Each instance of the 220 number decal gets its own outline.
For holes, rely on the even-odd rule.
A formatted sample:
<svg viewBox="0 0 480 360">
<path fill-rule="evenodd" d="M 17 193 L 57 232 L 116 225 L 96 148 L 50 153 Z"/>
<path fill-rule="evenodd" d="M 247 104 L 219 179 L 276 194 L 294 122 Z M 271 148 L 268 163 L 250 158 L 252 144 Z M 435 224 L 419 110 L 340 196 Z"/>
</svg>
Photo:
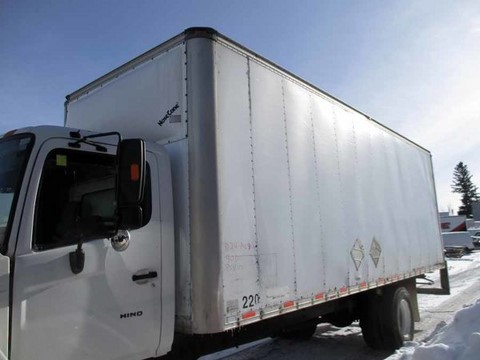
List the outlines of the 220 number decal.
<svg viewBox="0 0 480 360">
<path fill-rule="evenodd" d="M 244 296 L 242 297 L 243 305 L 243 309 L 248 309 L 246 308 L 252 307 L 260 302 L 260 296 L 257 294 L 253 295 Z"/>
</svg>

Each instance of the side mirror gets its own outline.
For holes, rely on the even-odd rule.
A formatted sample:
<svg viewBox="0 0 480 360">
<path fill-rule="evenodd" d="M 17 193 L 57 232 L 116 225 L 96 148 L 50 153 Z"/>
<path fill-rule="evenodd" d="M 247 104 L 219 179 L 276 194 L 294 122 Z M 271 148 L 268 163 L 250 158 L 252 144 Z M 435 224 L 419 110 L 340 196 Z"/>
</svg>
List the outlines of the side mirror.
<svg viewBox="0 0 480 360">
<path fill-rule="evenodd" d="M 143 222 L 143 210 L 141 204 L 143 199 L 145 188 L 145 178 L 146 156 L 145 144 L 143 140 L 139 139 L 126 139 L 119 143 L 117 154 L 118 167 L 117 176 L 117 209 L 119 218 L 118 227 L 122 230 L 129 230 L 136 229 L 142 226 Z"/>
</svg>

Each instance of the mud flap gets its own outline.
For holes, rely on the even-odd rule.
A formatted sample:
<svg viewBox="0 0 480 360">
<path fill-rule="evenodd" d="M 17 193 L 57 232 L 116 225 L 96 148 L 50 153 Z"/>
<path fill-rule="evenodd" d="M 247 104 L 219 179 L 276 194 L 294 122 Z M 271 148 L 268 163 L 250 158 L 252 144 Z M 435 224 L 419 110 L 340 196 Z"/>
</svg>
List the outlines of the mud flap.
<svg viewBox="0 0 480 360">
<path fill-rule="evenodd" d="M 439 270 L 440 272 L 440 288 L 423 288 L 417 287 L 417 293 L 422 294 L 444 295 L 450 295 L 450 288 L 447 262 L 445 260 L 445 267 Z"/>
<path fill-rule="evenodd" d="M 0 360 L 8 360 L 9 328 L 9 303 L 10 281 L 10 259 L 0 254 Z"/>
</svg>

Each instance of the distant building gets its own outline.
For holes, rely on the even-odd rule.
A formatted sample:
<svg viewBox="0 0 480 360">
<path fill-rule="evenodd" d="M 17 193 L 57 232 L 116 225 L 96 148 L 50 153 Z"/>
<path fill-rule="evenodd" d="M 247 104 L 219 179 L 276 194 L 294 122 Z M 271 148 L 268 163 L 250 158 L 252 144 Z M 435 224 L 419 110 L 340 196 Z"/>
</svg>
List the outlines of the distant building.
<svg viewBox="0 0 480 360">
<path fill-rule="evenodd" d="M 472 202 L 472 213 L 474 220 L 479 221 L 480 221 L 480 202 L 476 201 L 478 202 Z"/>
</svg>

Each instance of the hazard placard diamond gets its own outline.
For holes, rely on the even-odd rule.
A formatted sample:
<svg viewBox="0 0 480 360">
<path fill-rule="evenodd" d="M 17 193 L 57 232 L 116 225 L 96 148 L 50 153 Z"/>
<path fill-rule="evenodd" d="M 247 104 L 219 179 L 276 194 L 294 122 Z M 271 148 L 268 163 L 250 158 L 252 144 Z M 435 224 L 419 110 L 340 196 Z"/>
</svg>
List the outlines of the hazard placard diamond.
<svg viewBox="0 0 480 360">
<path fill-rule="evenodd" d="M 377 241 L 375 237 L 373 237 L 370 249 L 370 256 L 372 260 L 374 263 L 375 267 L 377 267 L 381 254 L 382 250 L 380 243 Z"/>
<path fill-rule="evenodd" d="M 358 270 L 365 256 L 364 249 L 360 239 L 357 238 L 351 251 L 351 256 L 357 270 Z"/>
</svg>

